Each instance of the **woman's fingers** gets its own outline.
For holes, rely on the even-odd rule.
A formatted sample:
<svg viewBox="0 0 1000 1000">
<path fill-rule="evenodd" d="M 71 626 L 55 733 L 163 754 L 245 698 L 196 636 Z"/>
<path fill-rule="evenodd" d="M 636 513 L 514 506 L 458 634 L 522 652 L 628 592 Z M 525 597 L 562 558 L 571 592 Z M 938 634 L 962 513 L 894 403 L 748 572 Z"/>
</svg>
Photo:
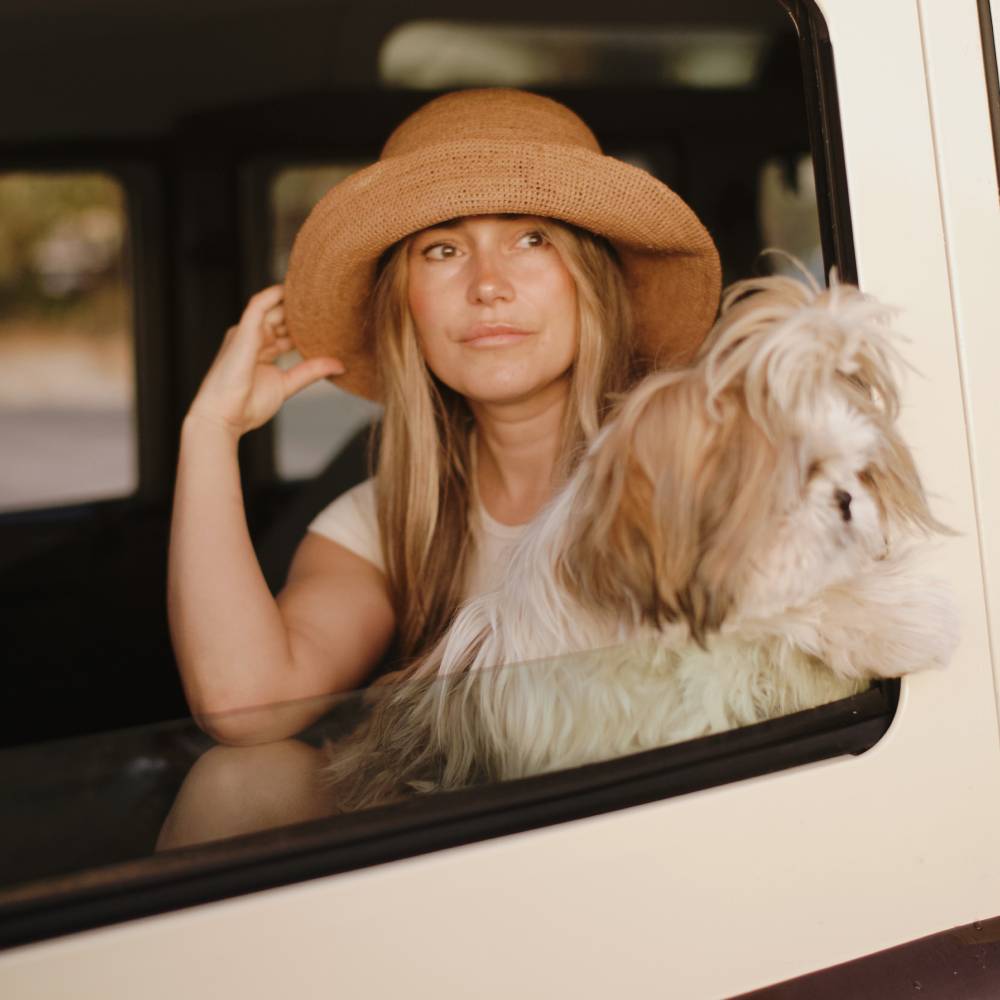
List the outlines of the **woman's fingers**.
<svg viewBox="0 0 1000 1000">
<path fill-rule="evenodd" d="M 283 305 L 280 303 L 266 310 L 263 319 L 265 329 L 273 333 L 278 334 L 286 330 Z"/>
<path fill-rule="evenodd" d="M 275 285 L 264 289 L 250 298 L 237 326 L 234 333 L 231 329 L 234 350 L 246 364 L 257 360 L 257 356 L 269 337 L 265 327 L 265 318 L 271 310 L 281 305 L 283 294 L 283 285 Z M 283 310 L 280 318 L 283 320 Z"/>
<path fill-rule="evenodd" d="M 223 343 L 191 406 L 242 432 L 266 423 L 290 396 L 320 379 L 343 373 L 346 367 L 337 359 L 329 357 L 314 358 L 294 364 L 286 370 L 273 364 L 280 356 L 293 349 L 294 345 L 287 329 L 283 304 L 283 286 L 277 285 L 264 289 L 251 297 L 237 325 L 227 331 Z"/>
<path fill-rule="evenodd" d="M 294 344 L 289 336 L 285 335 L 283 336 L 277 336 L 262 348 L 259 355 L 259 360 L 263 362 L 268 362 L 273 361 L 281 355 L 289 352 L 294 349 Z"/>
<path fill-rule="evenodd" d="M 284 386 L 286 399 L 310 385 L 324 378 L 333 375 L 343 374 L 346 369 L 342 362 L 335 358 L 329 357 L 317 357 L 299 363 L 283 373 Z"/>
<path fill-rule="evenodd" d="M 251 296 L 244 311 L 244 317 L 248 314 L 255 314 L 258 321 L 269 310 L 283 301 L 283 284 L 276 284 L 262 289 Z"/>
<path fill-rule="evenodd" d="M 272 326 L 283 322 L 284 312 L 282 304 L 283 298 L 283 285 L 275 285 L 264 289 L 254 295 L 249 299 L 239 322 L 241 328 L 259 330 L 267 317 L 268 325 Z"/>
</svg>

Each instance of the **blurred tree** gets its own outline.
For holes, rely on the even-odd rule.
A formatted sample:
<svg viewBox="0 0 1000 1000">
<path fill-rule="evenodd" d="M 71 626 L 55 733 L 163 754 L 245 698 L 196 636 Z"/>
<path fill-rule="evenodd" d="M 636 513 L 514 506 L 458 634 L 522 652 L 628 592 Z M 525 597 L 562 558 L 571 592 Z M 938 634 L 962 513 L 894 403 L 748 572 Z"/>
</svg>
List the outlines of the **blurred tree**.
<svg viewBox="0 0 1000 1000">
<path fill-rule="evenodd" d="M 13 173 L 0 176 L 0 321 L 13 316 L 64 314 L 68 310 L 83 307 L 80 319 L 88 327 L 87 318 L 94 313 L 95 299 L 82 293 L 104 290 L 114 297 L 123 284 L 122 266 L 127 234 L 124 193 L 118 181 L 103 174 Z M 98 311 L 105 315 L 108 302 Z"/>
</svg>

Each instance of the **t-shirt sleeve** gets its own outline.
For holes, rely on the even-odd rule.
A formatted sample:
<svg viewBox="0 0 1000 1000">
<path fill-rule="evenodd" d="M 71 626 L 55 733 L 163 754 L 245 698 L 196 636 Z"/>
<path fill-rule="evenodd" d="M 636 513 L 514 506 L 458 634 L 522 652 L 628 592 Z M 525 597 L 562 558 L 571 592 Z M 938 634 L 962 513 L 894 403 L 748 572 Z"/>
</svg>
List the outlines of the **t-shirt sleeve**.
<svg viewBox="0 0 1000 1000">
<path fill-rule="evenodd" d="M 385 567 L 377 521 L 374 478 L 369 478 L 338 497 L 318 514 L 309 525 L 308 529 L 334 541 L 370 562 L 384 573 Z"/>
</svg>

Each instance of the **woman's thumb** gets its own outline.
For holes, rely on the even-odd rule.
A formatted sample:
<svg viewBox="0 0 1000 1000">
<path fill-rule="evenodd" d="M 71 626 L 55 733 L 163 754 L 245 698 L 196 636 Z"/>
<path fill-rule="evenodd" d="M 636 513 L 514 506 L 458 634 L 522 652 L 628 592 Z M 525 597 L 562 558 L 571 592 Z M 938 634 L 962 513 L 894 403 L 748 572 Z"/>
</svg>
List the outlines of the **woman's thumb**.
<svg viewBox="0 0 1000 1000">
<path fill-rule="evenodd" d="M 284 372 L 285 392 L 286 399 L 312 384 L 328 376 L 343 374 L 346 369 L 342 362 L 335 358 L 329 357 L 316 357 L 301 362 Z"/>
</svg>

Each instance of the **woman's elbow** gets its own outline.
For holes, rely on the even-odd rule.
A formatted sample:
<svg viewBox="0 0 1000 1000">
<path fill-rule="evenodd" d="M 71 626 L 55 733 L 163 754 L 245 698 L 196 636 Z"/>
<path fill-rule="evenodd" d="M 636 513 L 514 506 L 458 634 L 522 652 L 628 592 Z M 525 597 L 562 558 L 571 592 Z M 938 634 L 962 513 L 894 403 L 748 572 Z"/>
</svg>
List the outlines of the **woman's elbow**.
<svg viewBox="0 0 1000 1000">
<path fill-rule="evenodd" d="M 274 742 L 295 736 L 328 712 L 337 699 L 324 697 L 235 709 L 208 711 L 204 707 L 192 711 L 192 718 L 202 731 L 218 743 L 225 745 L 242 747 Z"/>
</svg>

